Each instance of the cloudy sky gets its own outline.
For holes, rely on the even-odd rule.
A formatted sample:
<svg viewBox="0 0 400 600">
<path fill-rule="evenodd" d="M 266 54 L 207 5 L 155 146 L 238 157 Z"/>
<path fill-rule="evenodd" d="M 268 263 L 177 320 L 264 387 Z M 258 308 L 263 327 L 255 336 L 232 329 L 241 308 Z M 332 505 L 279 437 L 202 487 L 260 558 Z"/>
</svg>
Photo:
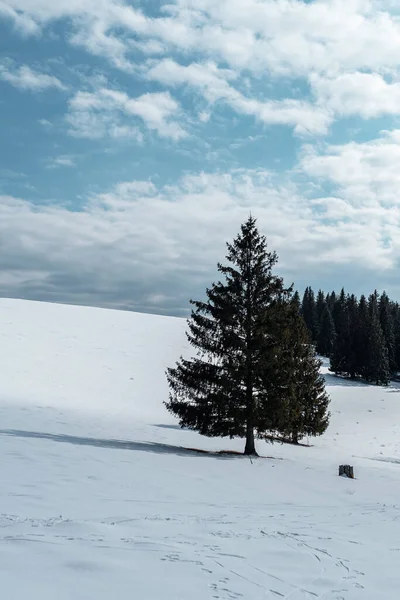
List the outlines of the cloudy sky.
<svg viewBox="0 0 400 600">
<path fill-rule="evenodd" d="M 0 295 L 123 308 L 169 314 L 185 314 L 189 297 L 199 297 L 216 276 L 216 262 L 225 256 L 225 241 L 231 239 L 251 210 L 270 245 L 280 255 L 279 272 L 301 289 L 308 284 L 326 289 L 345 287 L 357 293 L 385 288 L 400 301 L 400 4 L 394 0 L 89 0 L 0 0 Z"/>
</svg>

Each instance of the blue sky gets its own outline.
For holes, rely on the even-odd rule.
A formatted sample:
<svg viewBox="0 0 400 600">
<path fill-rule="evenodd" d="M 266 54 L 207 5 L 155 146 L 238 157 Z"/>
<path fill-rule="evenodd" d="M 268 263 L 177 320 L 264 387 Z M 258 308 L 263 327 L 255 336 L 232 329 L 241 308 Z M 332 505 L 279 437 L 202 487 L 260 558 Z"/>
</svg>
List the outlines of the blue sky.
<svg viewBox="0 0 400 600">
<path fill-rule="evenodd" d="M 198 297 L 216 276 L 216 263 L 225 256 L 225 241 L 233 237 L 250 211 L 258 218 L 259 227 L 280 257 L 278 270 L 298 287 L 347 288 L 357 294 L 383 288 L 400 301 L 398 270 L 400 251 L 399 223 L 400 143 L 400 18 L 394 2 L 382 0 L 323 0 L 311 2 L 264 0 L 157 0 L 0 0 L 0 295 L 116 307 L 170 314 L 185 314 L 189 297 Z"/>
</svg>

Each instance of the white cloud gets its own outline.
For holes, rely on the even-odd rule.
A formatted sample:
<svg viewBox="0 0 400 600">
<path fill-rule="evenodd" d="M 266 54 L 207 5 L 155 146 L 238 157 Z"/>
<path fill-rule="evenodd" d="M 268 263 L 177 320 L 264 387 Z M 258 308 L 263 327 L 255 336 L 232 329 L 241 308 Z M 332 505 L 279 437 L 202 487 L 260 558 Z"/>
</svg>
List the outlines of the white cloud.
<svg viewBox="0 0 400 600">
<path fill-rule="evenodd" d="M 15 171 L 10 169 L 4 168 L 0 168 L 0 178 L 2 179 L 15 180 L 25 179 L 27 177 L 25 173 L 19 171 Z"/>
<path fill-rule="evenodd" d="M 397 66 L 400 43 L 400 24 L 387 10 L 387 5 L 375 8 L 369 0 L 321 0 L 317 2 L 281 1 L 237 0 L 234 4 L 229 0 L 178 0 L 177 5 L 170 5 L 174 20 L 185 25 L 190 35 L 176 35 L 170 42 L 184 49 L 200 49 L 228 63 L 231 67 L 262 72 L 266 69 L 273 73 L 306 76 L 312 70 L 319 72 L 339 72 L 345 69 L 369 68 L 374 69 L 383 66 Z"/>
<path fill-rule="evenodd" d="M 300 133 L 309 132 L 325 133 L 334 116 L 359 114 L 365 118 L 386 114 L 397 114 L 399 83 L 386 83 L 382 75 L 397 73 L 400 67 L 400 22 L 392 2 L 365 0 L 321 0 L 306 3 L 295 0 L 235 0 L 183 0 L 162 4 L 160 16 L 150 17 L 124 0 L 58 0 L 52 3 L 45 0 L 0 0 L 0 13 L 14 19 L 25 32 L 36 32 L 62 19 L 69 19 L 71 24 L 69 43 L 81 46 L 94 55 L 103 57 L 118 68 L 134 74 L 142 72 L 140 64 L 134 64 L 138 51 L 160 59 L 173 53 L 181 54 L 186 63 L 193 52 L 199 62 L 183 67 L 185 74 L 174 72 L 175 80 L 198 89 L 212 102 L 223 100 L 240 114 L 255 115 L 261 122 L 287 124 Z M 289 98 L 267 102 L 239 93 L 236 79 L 242 81 L 243 71 L 260 84 L 267 80 L 279 81 L 279 77 L 308 79 L 312 72 L 311 85 L 317 99 L 317 106 Z M 90 132 L 94 116 L 75 115 L 76 126 L 71 130 Z M 171 83 L 161 77 L 168 67 L 168 61 L 152 68 L 153 77 L 168 87 Z M 117 137 L 134 137 L 135 133 L 126 129 L 115 129 Z M 101 128 L 110 131 L 106 118 Z M 218 69 L 222 64 L 229 69 Z"/>
<path fill-rule="evenodd" d="M 267 236 L 271 248 L 276 248 L 280 257 L 279 270 L 289 281 L 324 275 L 328 266 L 330 273 L 339 275 L 350 265 L 367 282 L 374 271 L 378 280 L 386 271 L 389 279 L 400 256 L 400 246 L 393 225 L 399 218 L 399 208 L 378 203 L 355 207 L 347 197 L 319 198 L 314 202 L 320 208 L 316 212 L 308 199 L 290 182 L 280 182 L 267 171 L 240 171 L 221 174 L 201 173 L 185 176 L 174 186 L 156 187 L 151 181 L 134 181 L 122 182 L 107 192 L 91 196 L 81 212 L 70 212 L 63 207 L 32 205 L 26 200 L 3 196 L 0 200 L 0 236 L 8 248 L 0 257 L 0 269 L 16 280 L 15 285 L 7 284 L 7 294 L 116 306 L 144 308 L 150 294 L 171 298 L 171 288 L 174 296 L 164 308 L 173 312 L 187 305 L 187 297 L 201 293 L 214 277 L 217 260 L 223 259 L 226 241 L 233 237 L 250 210 L 258 219 L 260 228 Z"/>
<path fill-rule="evenodd" d="M 211 117 L 211 114 L 209 110 L 204 110 L 206 111 L 201 111 L 198 115 L 199 121 L 203 123 L 208 123 Z"/>
<path fill-rule="evenodd" d="M 130 195 L 134 196 L 138 194 L 143 196 L 152 195 L 156 195 L 157 189 L 155 185 L 151 181 L 147 181 L 133 180 L 134 181 L 122 182 L 116 185 L 114 190 L 118 197 L 126 197 Z"/>
<path fill-rule="evenodd" d="M 353 257 L 353 267 L 354 273 L 362 264 L 362 253 L 366 262 L 376 264 L 375 279 L 381 277 L 380 269 L 394 268 L 400 262 L 400 241 L 398 233 L 400 220 L 400 200 L 398 192 L 400 184 L 400 174 L 398 166 L 400 159 L 400 129 L 389 132 L 382 132 L 379 138 L 363 143 L 349 143 L 341 145 L 329 145 L 319 149 L 308 147 L 301 158 L 297 169 L 310 178 L 330 187 L 335 192 L 335 196 L 320 197 L 312 202 L 312 207 L 318 207 L 322 217 L 335 227 L 338 223 L 349 228 L 348 236 L 356 236 L 356 241 L 353 245 L 353 252 L 349 253 L 349 257 Z M 335 248 L 335 254 L 348 252 L 347 248 L 337 241 Z M 387 281 L 390 287 L 391 281 L 389 277 Z M 329 235 L 328 240 L 334 239 Z"/>
<path fill-rule="evenodd" d="M 7 254 L 0 254 L 0 267 L 12 283 L 14 292 L 58 299 L 131 306 L 131 297 L 170 301 L 171 288 L 179 299 L 191 294 L 191 289 L 212 279 L 216 262 L 224 256 L 224 241 L 232 237 L 251 209 L 259 218 L 259 224 L 281 256 L 281 266 L 289 279 L 321 272 L 329 266 L 330 274 L 350 267 L 368 279 L 371 273 L 392 272 L 400 257 L 398 226 L 400 219 L 399 187 L 400 131 L 392 131 L 368 142 L 305 147 L 296 170 L 304 187 L 287 177 L 280 180 L 267 171 L 231 171 L 182 177 L 174 186 L 157 187 L 150 181 L 122 182 L 107 192 L 90 197 L 80 213 L 55 206 L 36 206 L 23 199 L 0 197 L 0 237 L 7 245 Z M 178 0 L 162 7 L 161 17 L 151 18 L 123 0 L 0 0 L 0 15 L 12 19 L 23 34 L 44 32 L 58 21 L 67 20 L 68 43 L 79 46 L 124 71 L 124 86 L 135 75 L 157 83 L 157 90 L 184 87 L 182 105 L 166 90 L 134 97 L 115 88 L 118 74 L 90 80 L 90 72 L 79 80 L 82 89 L 69 98 L 66 119 L 72 137 L 130 139 L 142 144 L 146 129 L 166 139 L 179 140 L 188 135 L 186 129 L 191 117 L 181 114 L 189 104 L 199 121 L 206 124 L 213 110 L 223 106 L 266 125 L 279 124 L 293 128 L 296 133 L 324 134 L 336 117 L 359 115 L 366 119 L 400 113 L 400 20 L 388 12 L 389 3 L 364 0 L 317 0 L 311 3 L 292 0 Z M 0 78 L 20 88 L 33 91 L 66 88 L 55 76 L 5 62 L 0 69 Z M 234 146 L 229 138 L 223 150 L 204 142 L 204 157 L 221 161 Z M 296 86 L 310 85 L 312 101 L 300 100 L 283 90 Z M 48 167 L 73 167 L 74 158 L 63 154 L 49 162 Z M 51 124 L 42 118 L 40 123 L 47 128 Z"/>
<path fill-rule="evenodd" d="M 66 88 L 59 79 L 54 76 L 43 73 L 33 70 L 28 66 L 24 65 L 17 67 L 10 63 L 0 64 L 0 80 L 3 80 L 20 89 L 29 91 L 38 92 L 53 88 L 60 90 L 66 90 Z"/>
<path fill-rule="evenodd" d="M 126 125 L 110 124 L 108 130 L 108 134 L 111 138 L 116 139 L 131 139 L 129 138 L 135 139 L 138 143 L 142 143 L 144 138 L 143 134 L 137 127 Z"/>
<path fill-rule="evenodd" d="M 379 138 L 363 143 L 352 142 L 341 145 L 329 145 L 321 149 L 309 147 L 304 153 L 300 160 L 299 167 L 304 173 L 313 178 L 318 178 L 322 181 L 327 181 L 336 186 L 354 203 L 361 204 L 372 202 L 400 206 L 400 199 L 398 191 L 400 187 L 400 129 L 388 132 L 383 132 Z"/>
<path fill-rule="evenodd" d="M 0 17 L 9 19 L 13 21 L 16 28 L 18 30 L 23 34 L 32 35 L 39 34 L 40 30 L 40 27 L 34 18 L 25 13 L 21 13 L 14 9 L 11 5 L 7 0 L 0 0 Z"/>
<path fill-rule="evenodd" d="M 70 38 L 70 42 L 75 45 L 84 47 L 87 51 L 96 56 L 101 56 L 106 58 L 119 69 L 130 72 L 134 70 L 132 63 L 125 57 L 129 49 L 125 42 L 107 32 L 107 25 L 99 19 L 80 29 Z"/>
<path fill-rule="evenodd" d="M 48 164 L 47 162 L 46 168 L 51 169 L 53 169 L 61 167 L 67 167 L 71 168 L 77 166 L 73 157 L 68 155 L 62 155 L 57 157 L 49 159 Z"/>
<path fill-rule="evenodd" d="M 310 82 L 318 104 L 332 111 L 341 116 L 359 115 L 366 119 L 386 114 L 391 115 L 400 115 L 400 82 L 388 83 L 379 73 L 368 73 L 356 72 L 354 73 L 346 73 L 334 78 L 327 78 L 316 75 L 310 76 Z"/>
<path fill-rule="evenodd" d="M 141 22 L 146 20 L 139 12 L 117 0 L 103 0 L 99 3 L 95 0 L 59 0 L 52 2 L 45 0 L 0 0 L 0 15 L 1 11 L 16 22 L 15 23 L 27 33 L 39 31 L 51 23 L 64 19 L 70 19 L 73 25 L 73 32 L 68 39 L 71 44 L 81 46 L 94 55 L 105 57 L 118 68 L 130 71 L 132 67 L 126 55 L 129 51 L 129 42 L 121 33 L 121 29 L 131 33 L 139 28 Z M 114 33 L 115 29 L 119 29 L 119 34 Z"/>
<path fill-rule="evenodd" d="M 174 85 L 188 84 L 201 90 L 205 97 L 210 102 L 214 102 L 220 99 L 232 99 L 241 95 L 227 83 L 237 78 L 237 74 L 233 70 L 221 69 L 213 62 L 199 63 L 193 63 L 187 66 L 181 65 L 169 58 L 160 61 L 150 68 L 146 74 L 148 78 L 165 84 Z"/>
<path fill-rule="evenodd" d="M 180 113 L 180 106 L 168 92 L 148 93 L 133 99 L 123 92 L 103 88 L 95 92 L 79 92 L 70 100 L 67 121 L 70 126 L 70 135 L 95 139 L 108 136 L 113 137 L 133 137 L 141 141 L 143 136 L 138 129 L 130 124 L 133 118 L 139 118 L 148 129 L 155 131 L 162 137 L 178 140 L 185 136 L 186 132 L 174 118 L 179 117 Z"/>
<path fill-rule="evenodd" d="M 264 101 L 246 97 L 228 82 L 234 80 L 238 76 L 231 70 L 219 69 L 215 63 L 210 62 L 202 64 L 194 63 L 188 66 L 183 66 L 170 59 L 165 59 L 150 68 L 146 75 L 150 79 L 169 85 L 190 85 L 197 89 L 210 104 L 220 101 L 226 102 L 237 113 L 256 117 L 260 121 L 265 124 L 282 124 L 292 126 L 297 133 L 325 133 L 332 118 L 331 114 L 322 108 L 314 106 L 305 101 L 289 99 Z"/>
<path fill-rule="evenodd" d="M 400 44 L 400 23 L 390 15 L 391 6 L 386 1 L 378 5 L 368 0 L 323 0 L 308 3 L 289 0 L 278 2 L 274 0 L 236 0 L 234 4 L 229 0 L 180 0 L 163 6 L 164 15 L 156 18 L 147 17 L 139 10 L 120 0 L 104 0 L 100 3 L 93 0 L 60 0 L 53 2 L 42 0 L 0 0 L 3 12 L 7 12 L 11 18 L 25 20 L 38 28 L 53 21 L 68 18 L 74 22 L 75 33 L 70 41 L 80 44 L 93 53 L 104 56 L 121 68 L 131 68 L 128 56 L 131 42 L 136 43 L 139 36 L 147 51 L 158 54 L 164 46 L 188 52 L 193 50 L 227 63 L 235 69 L 248 69 L 260 72 L 286 73 L 297 76 L 306 76 L 311 71 L 336 73 L 349 69 L 377 69 L 383 66 L 397 67 Z M 115 33 L 117 29 L 124 32 L 122 36 Z"/>
</svg>

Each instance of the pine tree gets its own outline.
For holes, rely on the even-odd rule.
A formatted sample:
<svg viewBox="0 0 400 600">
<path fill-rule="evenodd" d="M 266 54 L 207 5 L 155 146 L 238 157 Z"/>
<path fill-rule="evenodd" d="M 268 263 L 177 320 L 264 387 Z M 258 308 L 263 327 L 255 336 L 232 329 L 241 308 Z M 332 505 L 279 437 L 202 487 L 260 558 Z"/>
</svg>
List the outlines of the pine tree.
<svg viewBox="0 0 400 600">
<path fill-rule="evenodd" d="M 268 252 L 265 237 L 259 234 L 254 217 L 250 217 L 241 227 L 241 231 L 231 244 L 227 244 L 227 266 L 218 265 L 218 269 L 226 281 L 215 283 L 206 291 L 207 301 L 190 301 L 194 307 L 188 324 L 189 328 L 188 339 L 197 352 L 197 356 L 189 360 L 181 358 L 175 367 L 167 370 L 167 377 L 170 389 L 169 401 L 165 403 L 168 410 L 179 417 L 180 424 L 208 436 L 246 437 L 245 454 L 255 454 L 255 434 L 260 437 L 269 429 L 273 428 L 273 413 L 269 397 L 269 383 L 275 374 L 270 370 L 266 378 L 267 357 L 275 356 L 280 333 L 271 314 L 276 311 L 279 298 L 286 297 L 290 290 L 285 290 L 282 279 L 272 274 L 272 269 L 278 260 L 275 252 Z"/>
<path fill-rule="evenodd" d="M 289 439 L 296 444 L 305 436 L 317 436 L 323 434 L 328 426 L 330 415 L 328 411 L 329 398 L 325 390 L 325 381 L 319 370 L 322 362 L 316 357 L 314 347 L 310 344 L 309 335 L 303 320 L 299 314 L 293 309 L 293 305 L 288 304 L 286 308 L 285 327 L 281 329 L 282 335 L 282 340 L 275 357 L 278 368 L 270 391 L 271 403 L 275 408 L 275 433 Z"/>
<path fill-rule="evenodd" d="M 327 304 L 326 304 L 322 315 L 317 347 L 317 351 L 321 356 L 330 357 L 332 353 L 335 343 L 336 335 L 334 323 L 330 310 Z"/>
</svg>

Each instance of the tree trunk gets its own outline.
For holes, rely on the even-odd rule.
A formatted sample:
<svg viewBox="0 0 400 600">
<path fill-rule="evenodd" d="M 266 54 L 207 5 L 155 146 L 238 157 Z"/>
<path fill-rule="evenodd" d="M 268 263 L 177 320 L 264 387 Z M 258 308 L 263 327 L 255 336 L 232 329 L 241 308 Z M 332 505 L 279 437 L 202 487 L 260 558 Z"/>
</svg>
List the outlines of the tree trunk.
<svg viewBox="0 0 400 600">
<path fill-rule="evenodd" d="M 244 454 L 249 455 L 258 456 L 257 451 L 256 453 L 255 446 L 254 429 L 251 423 L 247 422 L 246 437 L 246 442 Z"/>
<path fill-rule="evenodd" d="M 252 346 L 253 336 L 252 327 L 253 297 L 252 286 L 254 282 L 254 273 L 252 273 L 251 261 L 253 254 L 253 250 L 250 239 L 250 245 L 248 249 L 246 274 L 245 276 L 247 285 L 246 294 L 246 322 L 245 326 L 246 336 L 246 349 L 245 353 L 246 359 L 246 414 L 246 442 L 244 454 L 251 456 L 257 456 L 255 448 L 254 425 L 253 368 L 253 359 Z"/>
</svg>

